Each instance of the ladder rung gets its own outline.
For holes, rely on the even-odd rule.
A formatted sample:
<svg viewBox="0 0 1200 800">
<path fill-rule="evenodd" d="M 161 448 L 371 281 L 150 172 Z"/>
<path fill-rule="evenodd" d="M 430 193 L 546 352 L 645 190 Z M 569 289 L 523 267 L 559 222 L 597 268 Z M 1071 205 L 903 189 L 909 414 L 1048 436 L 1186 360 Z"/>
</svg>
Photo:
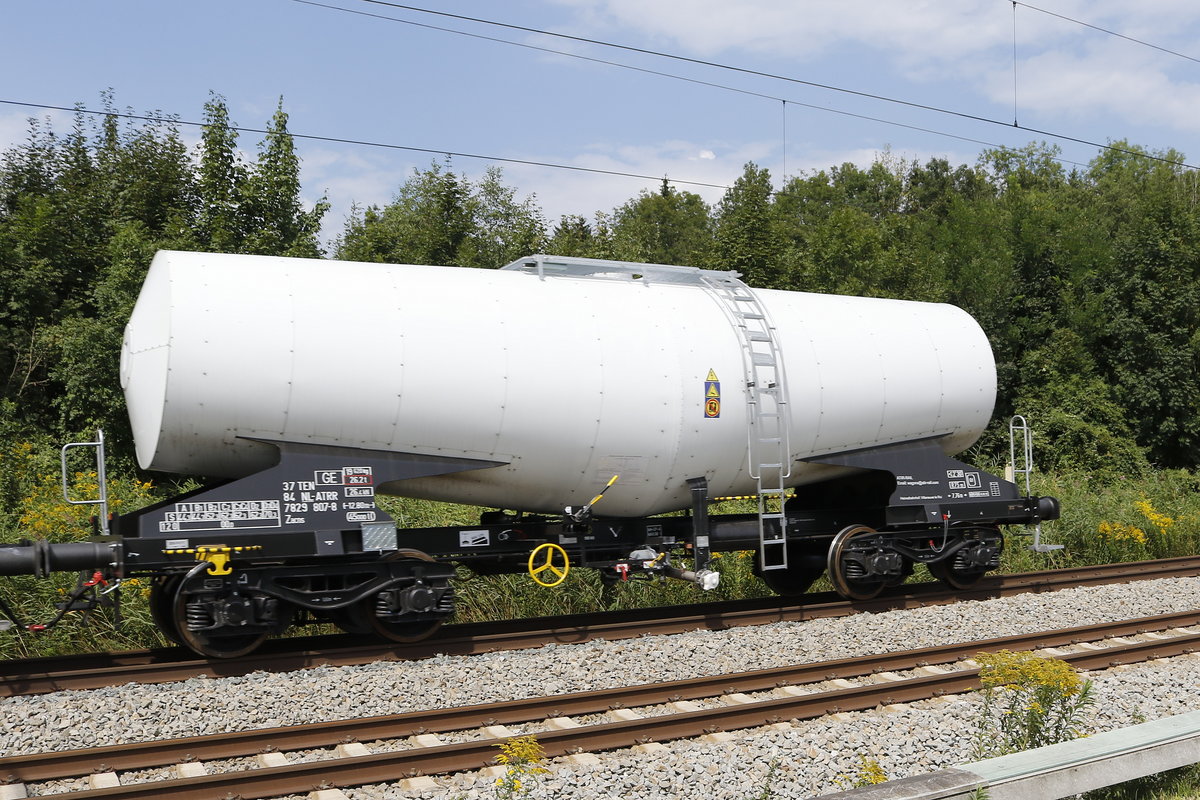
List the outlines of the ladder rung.
<svg viewBox="0 0 1200 800">
<path fill-rule="evenodd" d="M 778 444 L 782 442 L 781 437 L 761 437 L 757 440 L 761 443 L 766 444 Z"/>
<path fill-rule="evenodd" d="M 753 356 L 753 364 L 760 366 L 774 366 L 776 362 L 770 354 L 754 353 Z"/>
<path fill-rule="evenodd" d="M 742 318 L 748 320 L 765 320 L 765 315 L 752 312 L 738 312 L 738 315 Z"/>
<path fill-rule="evenodd" d="M 747 336 L 750 341 L 761 342 L 769 342 L 773 340 L 768 333 L 757 331 L 747 331 Z"/>
<path fill-rule="evenodd" d="M 732 300 L 742 302 L 754 302 L 754 297 L 750 296 L 736 295 L 731 295 L 730 298 Z"/>
</svg>

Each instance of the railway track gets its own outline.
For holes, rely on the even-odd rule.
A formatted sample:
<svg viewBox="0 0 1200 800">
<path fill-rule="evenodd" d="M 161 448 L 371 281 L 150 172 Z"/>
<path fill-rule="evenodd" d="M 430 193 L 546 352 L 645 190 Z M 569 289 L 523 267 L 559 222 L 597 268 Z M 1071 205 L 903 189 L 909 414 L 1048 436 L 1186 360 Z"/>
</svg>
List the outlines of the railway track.
<svg viewBox="0 0 1200 800">
<path fill-rule="evenodd" d="M 232 677 L 262 670 L 278 672 L 314 667 L 352 665 L 387 660 L 415 660 L 439 654 L 464 655 L 490 651 L 538 647 L 548 643 L 582 642 L 599 638 L 611 640 L 702 629 L 718 630 L 741 626 L 842 616 L 860 612 L 875 612 L 1119 582 L 1200 575 L 1200 556 L 990 576 L 968 590 L 950 590 L 940 584 L 909 584 L 873 601 L 846 601 L 831 593 L 806 595 L 801 603 L 780 597 L 567 616 L 448 626 L 440 635 L 410 646 L 362 640 L 345 634 L 277 639 L 249 657 L 224 660 L 200 659 L 183 647 L 0 662 L 0 697 L 98 688 L 132 682 L 149 684 L 183 680 L 197 676 Z"/>
<path fill-rule="evenodd" d="M 78 799 L 131 800 L 167 796 L 184 800 L 238 796 L 246 800 L 307 792 L 316 787 L 341 787 L 385 782 L 486 767 L 497 754 L 497 741 L 518 734 L 505 726 L 522 726 L 522 733 L 534 732 L 549 757 L 558 756 L 630 747 L 652 750 L 663 741 L 704 736 L 720 738 L 737 729 L 775 725 L 789 727 L 792 721 L 963 692 L 978 686 L 978 669 L 969 658 L 979 651 L 1078 648 L 1073 652 L 1053 649 L 1051 653 L 1085 671 L 1200 651 L 1200 610 L 1175 614 L 803 665 L 491 704 L 261 730 L 0 759 L 0 780 L 31 783 L 91 776 L 90 783 L 102 786 L 58 795 Z M 285 752 L 336 748 L 333 757 L 293 762 Z M 242 767 L 209 775 L 202 763 L 246 759 Z M 143 774 L 126 785 L 116 773 L 160 768 L 160 780 Z M 460 741 L 445 742 L 437 735 L 454 732 Z M 377 742 L 374 753 L 360 742 Z"/>
</svg>

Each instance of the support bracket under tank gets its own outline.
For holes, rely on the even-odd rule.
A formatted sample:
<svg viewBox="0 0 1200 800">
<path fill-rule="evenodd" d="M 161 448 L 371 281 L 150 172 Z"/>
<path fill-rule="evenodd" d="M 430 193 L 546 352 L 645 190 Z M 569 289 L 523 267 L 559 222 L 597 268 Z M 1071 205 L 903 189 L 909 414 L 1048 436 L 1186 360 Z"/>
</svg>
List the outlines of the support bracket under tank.
<svg viewBox="0 0 1200 800">
<path fill-rule="evenodd" d="M 973 521 L 1006 524 L 1029 524 L 1058 518 L 1059 508 L 1057 499 L 1046 497 L 1024 497 L 1014 483 L 946 455 L 939 444 L 938 437 L 929 438 L 812 457 L 804 460 L 809 462 L 868 470 L 891 477 L 891 483 L 875 483 L 875 492 L 888 491 L 884 522 L 889 526 L 925 526 L 939 524 L 948 519 L 958 522 Z"/>
<path fill-rule="evenodd" d="M 340 555 L 356 552 L 396 550 L 396 529 L 393 519 L 375 504 L 376 491 L 398 481 L 500 466 L 504 462 L 255 439 L 278 448 L 279 458 L 275 465 L 245 477 L 178 496 L 116 519 L 113 530 L 125 537 L 126 566 L 132 568 L 159 567 L 174 563 L 173 554 L 206 545 L 230 545 L 251 542 L 262 546 L 261 559 Z"/>
</svg>

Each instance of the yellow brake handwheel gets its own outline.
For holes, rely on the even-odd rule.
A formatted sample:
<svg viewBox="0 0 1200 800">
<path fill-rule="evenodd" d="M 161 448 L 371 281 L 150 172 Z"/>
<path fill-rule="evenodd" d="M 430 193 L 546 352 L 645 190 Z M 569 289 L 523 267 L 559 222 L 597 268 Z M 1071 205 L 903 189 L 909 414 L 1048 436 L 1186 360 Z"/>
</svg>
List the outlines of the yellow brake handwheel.
<svg viewBox="0 0 1200 800">
<path fill-rule="evenodd" d="M 541 586 L 552 587 L 560 585 L 566 578 L 570 568 L 569 558 L 566 552 L 560 545 L 553 543 L 544 543 L 533 550 L 530 554 L 528 562 L 528 571 L 532 579 Z M 557 557 L 561 557 L 561 566 L 555 563 Z M 550 573 L 550 580 L 543 577 L 546 572 Z"/>
</svg>

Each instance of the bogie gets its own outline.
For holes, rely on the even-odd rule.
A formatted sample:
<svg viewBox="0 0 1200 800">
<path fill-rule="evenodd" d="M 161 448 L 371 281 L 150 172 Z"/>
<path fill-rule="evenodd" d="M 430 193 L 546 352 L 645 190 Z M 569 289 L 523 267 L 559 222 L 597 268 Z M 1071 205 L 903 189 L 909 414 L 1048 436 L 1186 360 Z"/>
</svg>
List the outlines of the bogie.
<svg viewBox="0 0 1200 800">
<path fill-rule="evenodd" d="M 173 622 L 183 644 L 198 653 L 213 658 L 234 658 L 253 652 L 270 634 L 282 632 L 290 623 L 295 610 L 278 599 L 243 590 L 223 580 L 208 578 L 201 573 L 191 573 L 177 583 L 173 608 Z"/>
</svg>

